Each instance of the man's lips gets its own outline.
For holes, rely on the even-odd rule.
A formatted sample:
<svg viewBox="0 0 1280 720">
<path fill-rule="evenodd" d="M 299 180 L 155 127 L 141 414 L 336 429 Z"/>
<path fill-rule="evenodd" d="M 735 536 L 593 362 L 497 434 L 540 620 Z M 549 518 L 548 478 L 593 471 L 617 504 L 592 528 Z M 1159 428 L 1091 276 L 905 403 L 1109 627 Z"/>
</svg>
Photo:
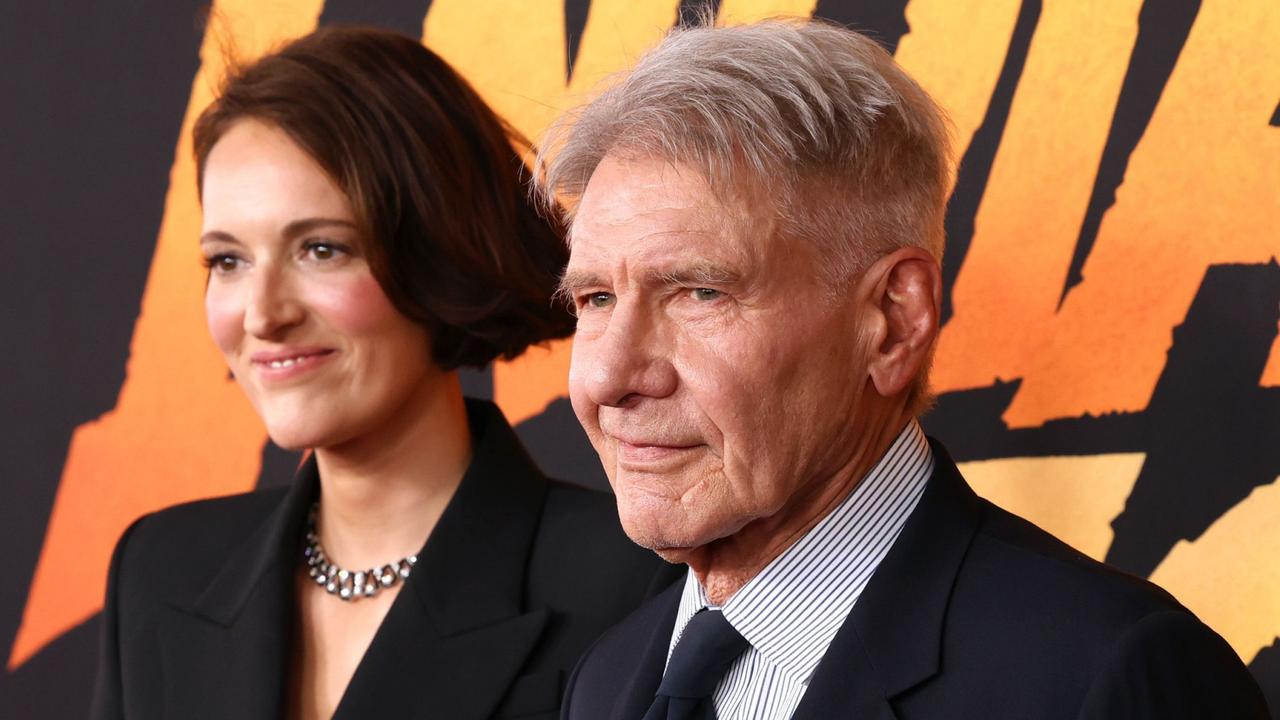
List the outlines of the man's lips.
<svg viewBox="0 0 1280 720">
<path fill-rule="evenodd" d="M 614 437 L 618 459 L 624 463 L 644 465 L 659 462 L 677 457 L 689 451 L 701 446 L 701 443 L 682 441 L 655 441 L 635 439 L 625 439 Z"/>
</svg>

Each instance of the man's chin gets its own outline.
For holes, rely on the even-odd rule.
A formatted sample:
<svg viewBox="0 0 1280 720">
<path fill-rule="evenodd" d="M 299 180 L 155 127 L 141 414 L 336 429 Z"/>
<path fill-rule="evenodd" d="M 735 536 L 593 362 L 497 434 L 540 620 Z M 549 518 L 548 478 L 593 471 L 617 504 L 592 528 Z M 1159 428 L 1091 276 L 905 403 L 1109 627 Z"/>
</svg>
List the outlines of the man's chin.
<svg viewBox="0 0 1280 720">
<path fill-rule="evenodd" d="M 635 544 L 653 551 L 668 562 L 677 564 L 686 562 L 687 557 L 705 545 L 709 541 L 698 532 L 692 532 L 694 524 L 689 522 L 673 522 L 673 517 L 651 512 L 628 512 L 624 510 L 619 514 L 624 532 Z"/>
<path fill-rule="evenodd" d="M 666 547 L 662 548 L 650 548 L 656 554 L 666 562 L 674 565 L 689 564 L 691 557 L 697 552 L 699 548 L 680 547 Z"/>
</svg>

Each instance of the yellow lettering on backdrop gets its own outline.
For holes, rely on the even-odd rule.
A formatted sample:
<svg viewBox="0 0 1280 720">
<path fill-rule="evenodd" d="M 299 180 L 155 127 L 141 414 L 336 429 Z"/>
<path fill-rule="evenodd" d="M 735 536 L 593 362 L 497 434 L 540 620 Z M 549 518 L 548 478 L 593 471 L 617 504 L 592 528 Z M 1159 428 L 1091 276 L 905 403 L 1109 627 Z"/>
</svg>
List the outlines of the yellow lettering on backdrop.
<svg viewBox="0 0 1280 720">
<path fill-rule="evenodd" d="M 976 222 L 974 236 L 953 290 L 955 314 L 941 335 L 932 381 L 937 392 L 990 385 L 995 380 L 1024 376 L 1024 366 L 1044 349 L 1052 332 L 1051 323 L 1075 245 L 1137 29 L 1137 15 L 1142 0 L 1045 1 Z"/>
<path fill-rule="evenodd" d="M 1280 633 L 1280 603 L 1276 603 L 1276 590 L 1280 585 L 1280 522 L 1280 481 L 1279 477 L 1275 482 L 1255 489 L 1247 498 L 1222 516 L 1195 541 L 1180 541 L 1151 575 L 1151 580 L 1168 590 L 1201 619 L 1222 635 L 1245 662 L 1251 662 L 1261 649 L 1272 644 Z"/>
<path fill-rule="evenodd" d="M 101 605 L 112 547 L 127 526 L 138 516 L 182 501 L 249 490 L 255 483 L 265 431 L 235 383 L 227 379 L 227 367 L 206 333 L 203 307 L 204 278 L 198 247 L 200 218 L 190 130 L 196 116 L 212 100 L 212 91 L 225 71 L 223 51 L 231 48 L 241 60 L 253 57 L 288 39 L 313 30 L 321 7 L 320 0 L 280 0 L 266 4 L 245 0 L 216 1 L 201 49 L 202 67 L 195 78 L 175 155 L 161 228 L 133 337 L 126 375 L 115 409 L 77 429 L 72 438 L 22 620 L 7 663 L 11 670 L 24 662 L 54 638 L 89 618 Z"/>
<path fill-rule="evenodd" d="M 953 127 L 954 152 L 958 158 L 968 145 L 984 116 L 1001 69 L 1021 4 L 1021 0 L 1003 0 L 972 3 L 958 3 L 953 0 L 915 0 L 907 6 L 906 13 L 910 31 L 901 38 L 895 57 L 900 65 L 946 110 Z"/>
<path fill-rule="evenodd" d="M 725 25 L 745 24 L 776 16 L 790 16 L 807 17 L 811 16 L 816 6 L 817 0 L 722 0 L 719 11 L 718 24 Z"/>
<path fill-rule="evenodd" d="M 1145 408 L 1163 369 L 1173 327 L 1182 322 L 1209 265 L 1224 263 L 1264 264 L 1280 254 L 1280 131 L 1268 125 L 1280 84 L 1280 5 L 1274 0 L 1205 1 L 1148 128 L 1134 152 L 1114 208 L 1104 217 L 1093 251 L 1082 271 L 1086 281 L 1069 294 L 1051 333 L 1021 362 L 1022 387 L 1005 415 L 1011 425 L 1037 425 L 1051 418 L 1112 411 L 1137 411 Z M 1077 117 L 1082 109 L 1070 106 L 1070 117 Z"/>
<path fill-rule="evenodd" d="M 564 30 L 564 6 L 562 0 L 530 0 L 515 3 L 502 0 L 434 0 L 424 21 L 423 38 L 425 44 L 442 57 L 467 79 L 493 109 L 531 140 L 535 140 L 561 110 L 554 102 L 563 95 L 565 83 L 566 44 Z"/>
<path fill-rule="evenodd" d="M 1034 523 L 1080 551 L 1098 560 L 1104 559 L 1113 539 L 1112 521 L 1122 511 L 1146 459 L 1143 452 L 1084 456 L 1020 457 L 960 463 L 959 467 L 968 482 L 980 496 Z"/>
<path fill-rule="evenodd" d="M 605 78 L 628 68 L 646 51 L 656 44 L 669 31 L 677 12 L 680 0 L 664 0 L 640 3 L 633 0 L 592 0 L 569 87 L 561 105 L 566 107 L 580 104 L 589 100 Z"/>
</svg>

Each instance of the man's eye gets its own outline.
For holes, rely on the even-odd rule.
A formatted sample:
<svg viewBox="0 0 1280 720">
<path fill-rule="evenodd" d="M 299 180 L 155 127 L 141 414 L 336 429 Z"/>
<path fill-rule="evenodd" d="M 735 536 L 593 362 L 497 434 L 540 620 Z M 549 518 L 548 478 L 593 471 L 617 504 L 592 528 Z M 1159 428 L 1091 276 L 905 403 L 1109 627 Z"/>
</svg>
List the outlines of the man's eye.
<svg viewBox="0 0 1280 720">
<path fill-rule="evenodd" d="M 723 296 L 722 292 L 714 289 L 706 288 L 692 288 L 691 295 L 696 301 L 713 301 Z"/>
<path fill-rule="evenodd" d="M 614 297 L 611 293 L 601 292 L 588 294 L 585 299 L 585 304 L 589 307 L 599 309 L 611 306 L 614 301 Z"/>
</svg>

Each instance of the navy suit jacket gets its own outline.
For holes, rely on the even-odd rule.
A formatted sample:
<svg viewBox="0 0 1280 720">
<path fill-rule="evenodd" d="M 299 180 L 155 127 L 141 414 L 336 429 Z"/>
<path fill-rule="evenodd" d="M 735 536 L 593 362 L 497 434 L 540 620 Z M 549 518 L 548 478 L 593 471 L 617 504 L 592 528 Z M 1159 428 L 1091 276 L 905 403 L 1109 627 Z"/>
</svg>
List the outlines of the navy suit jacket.
<svg viewBox="0 0 1280 720">
<path fill-rule="evenodd" d="M 1228 645 L 1160 588 L 1095 562 L 1029 523 L 975 496 L 941 445 L 932 442 L 937 464 L 920 502 L 821 661 L 794 716 L 795 720 L 918 720 L 928 718 L 946 720 L 1146 718 L 1166 720 L 1220 718 L 1267 720 L 1268 714 L 1260 689 Z M 584 657 L 569 683 L 561 717 L 567 720 L 639 720 L 651 702 L 663 672 L 681 590 L 678 583 L 642 607 L 600 639 Z"/>
<path fill-rule="evenodd" d="M 584 649 L 606 629 L 676 577 L 676 569 L 630 543 L 620 529 L 612 496 L 548 480 L 539 472 L 496 407 L 469 400 L 474 458 L 345 691 L 334 718 L 555 719 L 567 676 Z M 233 718 L 251 720 L 284 717 L 293 647 L 293 618 L 305 518 L 319 487 L 313 459 L 289 488 L 184 504 L 141 519 L 128 530 L 115 551 L 103 616 L 102 650 L 92 714 L 99 720 Z"/>
</svg>

